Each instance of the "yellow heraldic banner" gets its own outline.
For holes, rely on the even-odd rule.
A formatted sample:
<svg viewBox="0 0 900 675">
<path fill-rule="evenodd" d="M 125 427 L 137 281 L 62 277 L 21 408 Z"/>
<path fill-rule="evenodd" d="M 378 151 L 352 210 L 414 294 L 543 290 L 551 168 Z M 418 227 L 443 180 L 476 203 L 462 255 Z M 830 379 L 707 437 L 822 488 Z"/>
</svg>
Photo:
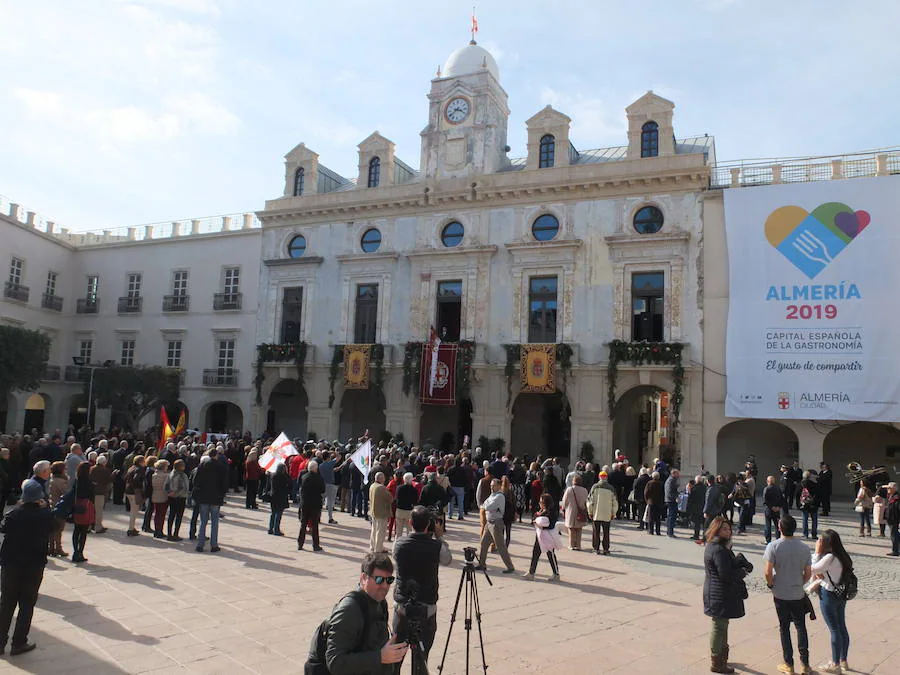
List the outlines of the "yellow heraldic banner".
<svg viewBox="0 0 900 675">
<path fill-rule="evenodd" d="M 525 392 L 538 393 L 556 393 L 555 367 L 556 344 L 526 344 L 521 346 L 521 390 Z"/>
<path fill-rule="evenodd" d="M 346 389 L 368 389 L 370 381 L 369 374 L 369 365 L 372 345 L 367 344 L 344 345 L 344 384 Z"/>
</svg>

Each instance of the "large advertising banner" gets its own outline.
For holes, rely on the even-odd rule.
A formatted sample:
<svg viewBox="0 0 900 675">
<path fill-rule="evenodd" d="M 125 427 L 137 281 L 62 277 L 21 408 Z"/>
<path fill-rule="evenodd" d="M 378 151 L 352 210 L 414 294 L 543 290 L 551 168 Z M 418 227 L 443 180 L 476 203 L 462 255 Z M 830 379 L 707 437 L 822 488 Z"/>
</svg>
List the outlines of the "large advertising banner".
<svg viewBox="0 0 900 675">
<path fill-rule="evenodd" d="M 730 417 L 892 421 L 900 420 L 900 270 L 900 175 L 725 190 L 725 220 L 730 272 L 730 299 L 727 330 L 726 363 L 727 378 L 726 415 Z"/>
</svg>

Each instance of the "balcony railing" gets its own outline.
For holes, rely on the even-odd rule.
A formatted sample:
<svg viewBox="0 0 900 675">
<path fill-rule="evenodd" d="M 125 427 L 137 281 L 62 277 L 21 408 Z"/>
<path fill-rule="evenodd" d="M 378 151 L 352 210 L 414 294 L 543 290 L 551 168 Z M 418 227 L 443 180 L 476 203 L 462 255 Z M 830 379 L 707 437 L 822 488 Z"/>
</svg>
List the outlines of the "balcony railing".
<svg viewBox="0 0 900 675">
<path fill-rule="evenodd" d="M 142 297 L 138 296 L 127 296 L 118 298 L 118 313 L 121 314 L 140 313 L 142 310 Z"/>
<path fill-rule="evenodd" d="M 41 380 L 46 381 L 59 381 L 61 377 L 61 367 L 58 365 L 51 365 L 47 364 L 49 365 L 45 365 L 44 371 L 41 376 Z"/>
<path fill-rule="evenodd" d="M 165 295 L 163 298 L 163 312 L 187 312 L 189 309 L 189 295 Z"/>
<path fill-rule="evenodd" d="M 99 303 L 97 298 L 78 298 L 76 305 L 76 314 L 98 314 Z"/>
<path fill-rule="evenodd" d="M 90 369 L 88 368 L 72 365 L 74 366 L 66 366 L 64 373 L 64 380 L 68 382 L 75 382 L 88 380 L 90 377 Z"/>
<path fill-rule="evenodd" d="M 229 368 L 219 368 L 215 369 L 205 369 L 203 372 L 203 382 L 204 386 L 217 387 L 236 387 L 238 383 L 238 370 Z"/>
<path fill-rule="evenodd" d="M 42 298 L 42 307 L 54 311 L 61 312 L 63 307 L 63 298 L 59 297 L 54 294 L 43 293 Z"/>
<path fill-rule="evenodd" d="M 9 281 L 5 283 L 4 290 L 4 297 L 18 301 L 24 302 L 28 302 L 29 296 L 29 287 L 13 282 Z"/>
<path fill-rule="evenodd" d="M 218 293 L 214 295 L 214 310 L 218 311 L 227 310 L 240 310 L 242 306 L 242 293 Z"/>
</svg>

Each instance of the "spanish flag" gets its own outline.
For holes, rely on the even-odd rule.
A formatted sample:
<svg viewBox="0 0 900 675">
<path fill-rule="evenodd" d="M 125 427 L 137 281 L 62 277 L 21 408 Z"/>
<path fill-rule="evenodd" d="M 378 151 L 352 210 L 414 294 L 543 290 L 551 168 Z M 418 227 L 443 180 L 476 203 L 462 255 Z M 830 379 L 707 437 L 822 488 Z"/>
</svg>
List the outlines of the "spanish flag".
<svg viewBox="0 0 900 675">
<path fill-rule="evenodd" d="M 165 406 L 161 406 L 160 421 L 160 437 L 157 444 L 157 449 L 162 450 L 168 441 L 173 435 L 173 431 L 166 411 Z"/>
<path fill-rule="evenodd" d="M 174 431 L 173 436 L 177 437 L 185 431 L 186 425 L 186 412 L 184 408 L 182 408 L 179 418 Z"/>
</svg>

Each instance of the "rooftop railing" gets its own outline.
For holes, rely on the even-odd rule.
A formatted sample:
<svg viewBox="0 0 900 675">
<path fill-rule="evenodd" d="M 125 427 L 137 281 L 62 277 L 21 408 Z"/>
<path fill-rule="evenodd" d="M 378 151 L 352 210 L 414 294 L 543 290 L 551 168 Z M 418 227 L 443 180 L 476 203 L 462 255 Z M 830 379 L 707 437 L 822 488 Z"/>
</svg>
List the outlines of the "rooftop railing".
<svg viewBox="0 0 900 675">
<path fill-rule="evenodd" d="M 900 173 L 900 148 L 888 148 L 879 150 L 843 155 L 796 158 L 747 160 L 717 164 L 712 170 L 710 182 L 711 189 L 833 180 L 848 178 L 882 176 Z"/>
</svg>

